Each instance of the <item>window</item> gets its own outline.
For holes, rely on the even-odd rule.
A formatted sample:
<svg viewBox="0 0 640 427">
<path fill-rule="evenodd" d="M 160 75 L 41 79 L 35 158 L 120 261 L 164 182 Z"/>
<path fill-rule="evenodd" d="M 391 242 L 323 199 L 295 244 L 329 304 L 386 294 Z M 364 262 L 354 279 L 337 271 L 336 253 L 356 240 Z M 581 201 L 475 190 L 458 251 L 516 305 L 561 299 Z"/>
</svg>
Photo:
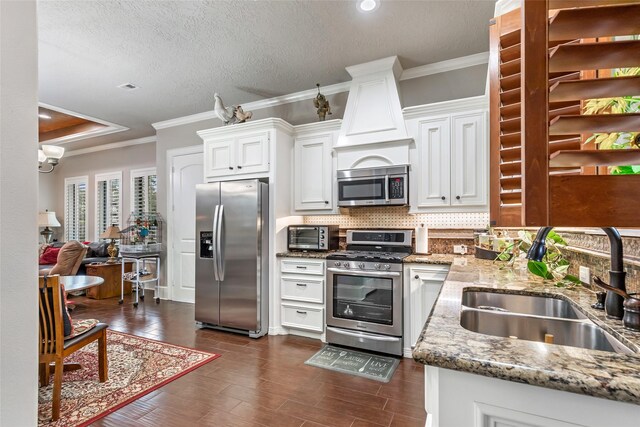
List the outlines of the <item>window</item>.
<svg viewBox="0 0 640 427">
<path fill-rule="evenodd" d="M 131 209 L 134 214 L 141 214 L 147 212 L 157 212 L 157 183 L 156 168 L 149 168 L 146 169 L 131 170 Z"/>
<path fill-rule="evenodd" d="M 95 240 L 97 241 L 100 235 L 110 226 L 114 224 L 122 229 L 122 208 L 121 193 L 122 171 L 108 173 L 96 174 L 95 178 L 96 188 L 96 235 Z"/>
<path fill-rule="evenodd" d="M 65 241 L 71 240 L 86 241 L 87 235 L 86 231 L 87 227 L 87 208 L 88 176 L 65 178 L 65 189 L 64 199 L 65 206 L 64 221 Z"/>
</svg>

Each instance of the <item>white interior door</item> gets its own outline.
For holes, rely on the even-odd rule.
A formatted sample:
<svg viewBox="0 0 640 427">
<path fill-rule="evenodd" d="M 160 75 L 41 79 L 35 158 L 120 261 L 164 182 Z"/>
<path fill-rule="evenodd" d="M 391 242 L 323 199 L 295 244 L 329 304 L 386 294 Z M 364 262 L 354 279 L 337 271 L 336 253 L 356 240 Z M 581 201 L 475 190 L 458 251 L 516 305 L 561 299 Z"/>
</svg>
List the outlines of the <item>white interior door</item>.
<svg viewBox="0 0 640 427">
<path fill-rule="evenodd" d="M 200 147 L 200 151 L 186 154 L 178 154 L 170 157 L 171 173 L 171 220 L 172 238 L 170 250 L 171 254 L 168 276 L 170 281 L 172 300 L 193 303 L 195 295 L 195 255 L 196 251 L 195 228 L 195 207 L 196 197 L 195 188 L 197 184 L 203 183 L 203 154 Z"/>
</svg>

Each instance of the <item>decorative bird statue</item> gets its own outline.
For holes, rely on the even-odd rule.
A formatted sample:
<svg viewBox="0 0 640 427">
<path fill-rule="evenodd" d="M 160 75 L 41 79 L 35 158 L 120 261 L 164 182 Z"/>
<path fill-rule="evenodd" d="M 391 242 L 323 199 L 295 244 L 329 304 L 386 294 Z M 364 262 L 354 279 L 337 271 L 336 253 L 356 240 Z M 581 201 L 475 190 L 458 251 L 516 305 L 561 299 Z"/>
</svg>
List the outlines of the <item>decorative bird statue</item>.
<svg viewBox="0 0 640 427">
<path fill-rule="evenodd" d="M 231 122 L 235 122 L 236 119 L 235 116 L 237 108 L 234 106 L 229 107 L 225 107 L 221 98 L 217 92 L 214 95 L 215 102 L 214 109 L 215 114 L 222 120 L 225 125 L 227 125 Z"/>
<path fill-rule="evenodd" d="M 236 107 L 235 115 L 236 121 L 236 123 L 243 123 L 247 120 L 251 118 L 252 118 L 252 112 L 250 111 L 244 112 L 241 106 L 240 105 Z"/>
<path fill-rule="evenodd" d="M 319 121 L 324 121 L 327 114 L 332 115 L 331 108 L 329 102 L 324 95 L 320 93 L 320 85 L 318 82 L 316 85 L 318 89 L 318 95 L 313 99 L 314 105 L 317 109 L 317 113 L 319 117 Z"/>
</svg>

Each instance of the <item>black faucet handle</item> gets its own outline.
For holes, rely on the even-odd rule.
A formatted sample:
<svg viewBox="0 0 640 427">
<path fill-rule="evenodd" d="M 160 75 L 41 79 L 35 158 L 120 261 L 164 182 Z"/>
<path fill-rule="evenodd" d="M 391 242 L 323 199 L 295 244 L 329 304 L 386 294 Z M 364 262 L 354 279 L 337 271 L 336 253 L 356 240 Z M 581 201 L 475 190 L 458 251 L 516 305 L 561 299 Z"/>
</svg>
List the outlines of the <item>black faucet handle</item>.
<svg viewBox="0 0 640 427">
<path fill-rule="evenodd" d="M 600 310 L 604 310 L 605 306 L 604 306 L 607 293 L 603 291 L 597 291 L 596 294 L 597 302 L 591 305 L 592 308 Z"/>
</svg>

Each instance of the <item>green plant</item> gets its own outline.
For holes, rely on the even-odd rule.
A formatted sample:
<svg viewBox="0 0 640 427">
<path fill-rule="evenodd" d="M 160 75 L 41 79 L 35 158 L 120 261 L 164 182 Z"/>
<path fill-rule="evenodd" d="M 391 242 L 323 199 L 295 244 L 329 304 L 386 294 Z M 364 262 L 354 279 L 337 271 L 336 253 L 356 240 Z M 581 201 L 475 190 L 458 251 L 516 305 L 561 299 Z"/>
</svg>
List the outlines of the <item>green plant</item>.
<svg viewBox="0 0 640 427">
<path fill-rule="evenodd" d="M 561 249 L 568 244 L 559 234 L 552 230 L 547 236 L 546 243 L 547 251 L 542 261 L 538 261 L 528 260 L 527 267 L 529 272 L 546 280 L 552 280 L 556 281 L 555 285 L 561 287 L 573 287 L 581 284 L 580 280 L 575 276 L 568 274 L 569 262 L 564 256 Z M 504 265 L 512 267 L 516 259 L 524 257 L 531 246 L 534 238 L 531 232 L 521 229 L 518 233 L 518 238 L 502 252 L 497 256 L 496 261 L 502 261 L 507 263 Z"/>
<path fill-rule="evenodd" d="M 583 110 L 584 114 L 614 114 L 635 113 L 640 112 L 640 95 L 609 98 L 592 99 L 585 102 Z M 595 133 L 584 142 L 587 143 L 593 141 L 599 149 L 636 149 L 640 148 L 640 132 L 613 132 L 611 133 Z M 615 175 L 628 174 L 640 174 L 640 165 L 626 166 L 613 166 L 609 168 L 610 173 Z M 640 76 L 640 67 L 633 68 L 626 68 L 616 69 L 614 73 L 614 77 Z"/>
</svg>

